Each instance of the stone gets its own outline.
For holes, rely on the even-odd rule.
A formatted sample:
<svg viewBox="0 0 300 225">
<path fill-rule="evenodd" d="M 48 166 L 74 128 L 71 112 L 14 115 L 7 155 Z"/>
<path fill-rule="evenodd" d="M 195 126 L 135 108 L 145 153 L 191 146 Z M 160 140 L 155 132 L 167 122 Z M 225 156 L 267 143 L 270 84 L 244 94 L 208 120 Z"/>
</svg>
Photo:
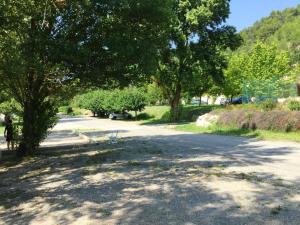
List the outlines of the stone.
<svg viewBox="0 0 300 225">
<path fill-rule="evenodd" d="M 214 114 L 210 113 L 208 113 L 198 117 L 197 122 L 196 121 L 197 126 L 207 128 L 211 126 L 216 123 L 219 119 L 219 115 Z"/>
</svg>

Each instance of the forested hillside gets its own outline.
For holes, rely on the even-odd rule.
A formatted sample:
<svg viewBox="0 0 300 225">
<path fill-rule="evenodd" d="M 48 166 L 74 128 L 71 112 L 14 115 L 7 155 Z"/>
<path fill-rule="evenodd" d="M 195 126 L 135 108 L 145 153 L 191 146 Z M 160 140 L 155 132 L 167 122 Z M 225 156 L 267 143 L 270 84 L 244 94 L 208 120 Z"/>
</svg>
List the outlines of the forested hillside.
<svg viewBox="0 0 300 225">
<path fill-rule="evenodd" d="M 294 62 L 300 62 L 300 4 L 295 8 L 289 8 L 283 11 L 275 11 L 271 13 L 271 15 L 255 23 L 253 26 L 242 31 L 241 34 L 244 40 L 244 44 L 242 49 L 250 49 L 256 41 L 261 41 L 266 43 L 270 43 L 274 42 L 280 49 L 285 50 L 291 53 L 291 57 Z"/>
</svg>

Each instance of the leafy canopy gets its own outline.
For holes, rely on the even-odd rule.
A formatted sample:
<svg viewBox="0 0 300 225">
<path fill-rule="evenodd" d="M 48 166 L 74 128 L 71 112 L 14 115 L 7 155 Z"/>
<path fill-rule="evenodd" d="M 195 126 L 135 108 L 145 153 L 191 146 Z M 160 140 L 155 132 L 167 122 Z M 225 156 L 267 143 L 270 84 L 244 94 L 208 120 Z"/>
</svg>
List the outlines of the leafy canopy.
<svg viewBox="0 0 300 225">
<path fill-rule="evenodd" d="M 161 86 L 165 94 L 168 98 L 173 111 L 178 107 L 183 89 L 183 83 L 194 82 L 199 78 L 203 83 L 207 82 L 199 77 L 209 76 L 213 77 L 215 81 L 221 82 L 223 77 L 223 69 L 226 65 L 226 60 L 223 53 L 227 48 L 236 49 L 240 44 L 240 38 L 236 33 L 235 28 L 224 24 L 229 15 L 229 0 L 181 0 L 177 1 L 173 1 L 173 6 L 172 17 L 169 28 L 165 32 L 169 41 L 159 52 L 159 68 L 156 74 L 157 83 Z M 197 79 L 196 73 L 199 76 Z"/>
<path fill-rule="evenodd" d="M 287 52 L 279 50 L 275 44 L 271 45 L 265 44 L 261 42 L 257 42 L 250 51 L 246 52 L 238 52 L 234 53 L 230 58 L 229 65 L 225 72 L 225 77 L 226 81 L 224 89 L 224 94 L 228 96 L 233 96 L 242 94 L 243 83 L 246 81 L 259 81 L 269 83 L 286 81 L 287 82 L 294 79 L 289 73 L 291 69 L 289 55 Z"/>
</svg>

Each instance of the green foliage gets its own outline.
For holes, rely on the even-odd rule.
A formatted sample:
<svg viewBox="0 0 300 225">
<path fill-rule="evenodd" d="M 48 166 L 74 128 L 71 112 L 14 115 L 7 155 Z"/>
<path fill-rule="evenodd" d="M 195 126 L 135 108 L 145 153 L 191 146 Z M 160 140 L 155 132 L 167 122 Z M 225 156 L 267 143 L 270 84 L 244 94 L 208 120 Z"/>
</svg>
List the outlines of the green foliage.
<svg viewBox="0 0 300 225">
<path fill-rule="evenodd" d="M 242 31 L 241 34 L 244 40 L 243 46 L 230 57 L 229 67 L 225 72 L 226 84 L 224 90 L 224 94 L 228 96 L 233 95 L 241 95 L 243 91 L 243 81 L 246 79 L 250 86 L 253 92 L 261 92 L 265 85 L 260 85 L 260 89 L 255 84 L 251 84 L 254 79 L 256 83 L 267 83 L 272 84 L 275 93 L 270 94 L 282 97 L 287 97 L 293 95 L 289 92 L 284 92 L 284 90 L 290 89 L 287 85 L 294 83 L 299 74 L 300 50 L 299 52 L 300 40 L 299 36 L 300 30 L 300 4 L 299 6 L 281 11 L 273 11 L 271 15 L 256 22 L 253 26 Z M 275 92 L 280 91 L 280 93 Z"/>
<path fill-rule="evenodd" d="M 203 70 L 205 69 L 199 65 L 195 64 L 194 69 L 193 67 L 192 72 L 188 79 L 183 80 L 183 89 L 187 95 L 191 98 L 196 97 L 194 96 L 202 97 L 204 94 L 209 92 L 214 86 L 214 81 L 211 74 L 207 71 Z"/>
<path fill-rule="evenodd" d="M 190 124 L 178 125 L 175 130 L 179 130 L 181 131 L 197 133 L 206 134 L 226 135 L 237 136 L 249 137 L 253 138 L 254 137 L 262 139 L 279 140 L 287 140 L 291 141 L 300 142 L 300 139 L 299 132 L 287 132 L 281 131 L 259 130 L 255 130 L 239 129 L 238 127 L 232 126 L 225 126 L 215 125 L 207 128 L 203 128 L 198 126 L 194 123 L 188 123 Z"/>
<path fill-rule="evenodd" d="M 235 52 L 230 58 L 229 65 L 225 72 L 225 77 L 226 83 L 224 87 L 224 94 L 227 96 L 235 96 L 240 95 L 244 90 L 244 95 L 251 97 L 255 97 L 259 96 L 264 97 L 272 95 L 276 96 L 280 94 L 275 91 L 282 89 L 286 85 L 290 84 L 295 80 L 294 76 L 290 76 L 289 73 L 291 70 L 289 56 L 287 52 L 279 50 L 277 46 L 265 44 L 261 42 L 257 42 L 247 53 L 243 52 Z M 273 93 L 267 93 L 271 91 L 269 87 L 268 87 L 268 86 L 272 85 Z"/>
<path fill-rule="evenodd" d="M 268 99 L 260 103 L 261 108 L 265 111 L 270 111 L 276 108 L 277 106 L 277 102 L 275 100 L 271 99 Z"/>
<path fill-rule="evenodd" d="M 271 77 L 275 75 L 279 76 L 278 78 L 280 79 L 290 71 L 290 62 L 288 53 L 284 51 L 279 51 L 276 45 L 269 45 L 259 42 L 256 43 L 251 51 L 241 56 L 243 61 L 244 61 L 240 69 L 243 70 L 242 76 L 248 79 L 258 79 L 267 80 Z"/>
<path fill-rule="evenodd" d="M 22 109 L 21 108 L 20 104 L 13 99 L 9 100 L 11 101 L 6 101 L 1 103 L 0 106 L 0 113 L 6 115 L 11 115 L 13 114 L 20 115 Z"/>
<path fill-rule="evenodd" d="M 146 98 L 147 98 L 148 105 L 153 105 L 160 104 L 164 103 L 165 99 L 163 93 L 163 91 L 158 87 L 156 83 L 151 83 L 146 86 L 146 90 L 147 94 Z"/>
<path fill-rule="evenodd" d="M 100 90 L 89 92 L 81 96 L 77 97 L 78 106 L 82 108 L 90 110 L 93 114 L 102 117 L 108 116 L 109 112 L 114 112 L 137 111 L 142 111 L 146 104 L 146 95 L 144 90 L 137 88 L 127 88 L 122 90 L 117 89 L 110 91 Z"/>
<path fill-rule="evenodd" d="M 65 115 L 74 115 L 74 111 L 72 107 L 73 106 L 61 106 L 63 107 L 59 107 L 59 109 L 58 109 L 60 113 L 64 114 Z"/>
<path fill-rule="evenodd" d="M 300 102 L 295 100 L 292 100 L 288 102 L 287 106 L 289 110 L 294 111 L 300 111 Z"/>
<path fill-rule="evenodd" d="M 141 120 L 145 120 L 144 124 L 167 123 L 172 122 L 172 112 L 169 106 L 149 106 L 144 109 L 146 110 L 142 112 L 142 113 L 138 115 L 139 118 L 141 114 Z M 185 106 L 180 106 L 179 109 L 179 120 L 177 121 L 184 122 L 196 121 L 198 117 L 202 115 L 218 108 L 217 106 L 201 106 L 187 105 Z"/>
<path fill-rule="evenodd" d="M 295 63 L 299 62 L 300 58 L 299 45 L 300 47 L 300 25 L 299 27 L 300 19 L 300 6 L 299 4 L 296 8 L 291 8 L 281 11 L 276 11 L 272 12 L 270 16 L 264 18 L 257 22 L 251 27 L 241 32 L 244 42 L 243 51 L 248 49 L 252 47 L 257 41 L 261 41 L 269 44 L 272 43 L 276 43 L 280 49 L 288 51 L 291 55 L 292 62 Z"/>
<path fill-rule="evenodd" d="M 133 111 L 138 112 L 136 111 L 141 111 L 145 108 L 146 104 L 146 98 L 145 91 L 141 89 L 135 88 L 126 88 L 119 93 L 121 101 L 120 102 L 124 111 Z"/>
<path fill-rule="evenodd" d="M 55 115 L 58 105 L 65 102 L 70 96 L 66 94 L 70 88 L 77 84 L 79 80 L 90 86 L 119 86 L 145 80 L 145 73 L 151 71 L 155 65 L 154 57 L 157 51 L 157 45 L 166 40 L 157 34 L 169 16 L 169 1 L 154 0 L 150 1 L 129 1 L 125 0 L 115 1 L 83 1 L 77 0 L 69 1 L 51 1 L 25 0 L 21 1 L 2 0 L 0 4 L 0 88 L 17 101 L 22 107 L 23 128 L 19 154 L 23 155 L 34 152 L 45 137 L 49 128 L 53 127 L 56 120 Z"/>
<path fill-rule="evenodd" d="M 185 88 L 189 89 L 189 87 L 195 84 L 198 80 L 206 84 L 201 84 L 194 88 L 196 92 L 200 94 L 202 87 L 206 90 L 207 83 L 204 78 L 211 75 L 215 81 L 221 83 L 223 75 L 223 69 L 226 65 L 226 61 L 223 52 L 229 48 L 234 49 L 240 45 L 240 38 L 236 33 L 235 28 L 223 24 L 228 17 L 230 12 L 229 7 L 229 0 L 211 0 L 205 1 L 195 0 L 186 0 L 182 1 L 174 1 L 172 14 L 172 18 L 167 29 L 162 31 L 169 38 L 165 45 L 159 52 L 159 67 L 155 77 L 158 84 L 162 89 L 165 95 L 168 99 L 172 110 L 173 120 L 178 119 L 178 106 L 180 105 L 181 95 Z"/>
<path fill-rule="evenodd" d="M 109 111 L 109 107 L 113 106 L 110 104 L 109 104 L 111 96 L 111 95 L 108 91 L 98 90 L 99 91 L 95 91 L 89 92 L 83 95 L 79 96 L 77 101 L 80 108 L 83 108 L 89 110 L 95 115 L 97 114 L 99 116 L 105 116 L 105 112 L 108 111 Z"/>
</svg>

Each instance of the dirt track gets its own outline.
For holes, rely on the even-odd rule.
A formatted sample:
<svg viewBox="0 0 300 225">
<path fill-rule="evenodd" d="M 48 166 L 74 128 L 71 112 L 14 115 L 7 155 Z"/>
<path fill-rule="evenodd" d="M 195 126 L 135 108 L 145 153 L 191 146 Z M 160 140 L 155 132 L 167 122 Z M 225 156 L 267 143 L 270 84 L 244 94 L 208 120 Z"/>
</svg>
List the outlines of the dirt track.
<svg viewBox="0 0 300 225">
<path fill-rule="evenodd" d="M 0 223 L 7 224 L 148 224 L 266 224 L 300 224 L 300 146 L 296 143 L 261 141 L 235 137 L 196 135 L 167 129 L 161 126 L 141 126 L 136 123 L 85 118 L 66 118 L 57 125 L 54 134 L 63 130 L 86 129 L 97 129 L 93 131 L 83 132 L 88 136 L 95 139 L 103 140 L 97 147 L 67 151 L 44 152 L 37 158 L 18 164 L 3 165 L 0 169 L 0 201 L 2 208 L 0 212 Z M 112 145 L 107 143 L 108 136 L 118 130 L 118 143 Z M 52 139 L 53 143 L 63 138 L 62 134 Z"/>
</svg>

